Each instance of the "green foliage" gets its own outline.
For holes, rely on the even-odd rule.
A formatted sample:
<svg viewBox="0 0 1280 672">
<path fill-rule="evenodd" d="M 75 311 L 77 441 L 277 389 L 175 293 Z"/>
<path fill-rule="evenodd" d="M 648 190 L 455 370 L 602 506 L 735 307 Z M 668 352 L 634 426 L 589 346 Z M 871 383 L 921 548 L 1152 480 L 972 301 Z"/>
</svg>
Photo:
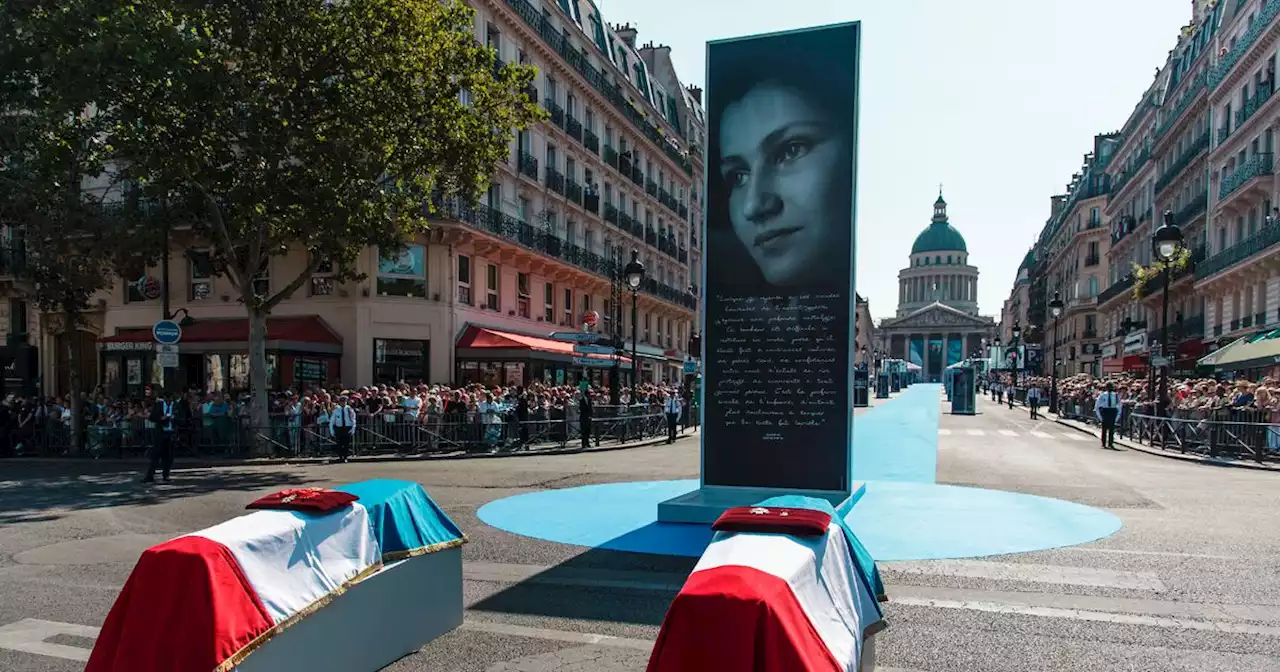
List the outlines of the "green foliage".
<svg viewBox="0 0 1280 672">
<path fill-rule="evenodd" d="M 495 54 L 473 39 L 473 10 L 457 0 L 344 0 L 262 0 L 229 3 L 218 0 L 118 0 L 104 21 L 117 43 L 126 44 L 110 98 L 119 119 L 112 138 L 137 180 L 166 193 L 181 193 L 197 205 L 221 266 L 251 312 L 266 312 L 305 284 L 319 263 L 329 259 L 347 279 L 355 274 L 355 258 L 369 245 L 398 250 L 426 227 L 424 206 L 434 195 L 478 197 L 499 161 L 505 158 L 514 129 L 540 119 L 541 112 L 522 92 L 535 72 L 528 66 L 495 67 Z M 302 247 L 311 253 L 311 263 L 269 296 L 256 296 L 252 278 L 270 259 Z"/>
<path fill-rule="evenodd" d="M 1150 266 L 1145 267 L 1131 261 L 1131 265 L 1134 281 L 1132 292 L 1135 299 L 1142 299 L 1148 292 L 1148 284 L 1159 277 L 1167 269 L 1174 275 L 1186 269 L 1190 263 L 1191 251 L 1183 246 L 1169 262 L 1164 262 L 1157 259 L 1152 262 Z"/>
<path fill-rule="evenodd" d="M 31 298 L 41 309 L 66 316 L 65 330 L 72 331 L 93 295 L 111 285 L 120 263 L 145 263 L 142 258 L 157 246 L 144 243 L 145 232 L 129 203 L 123 202 L 111 168 L 113 153 L 108 134 L 116 120 L 99 106 L 110 64 L 97 22 L 84 19 L 85 2 L 5 2 L 0 5 L 0 220 L 10 227 L 10 247 L 23 258 L 22 275 Z"/>
</svg>

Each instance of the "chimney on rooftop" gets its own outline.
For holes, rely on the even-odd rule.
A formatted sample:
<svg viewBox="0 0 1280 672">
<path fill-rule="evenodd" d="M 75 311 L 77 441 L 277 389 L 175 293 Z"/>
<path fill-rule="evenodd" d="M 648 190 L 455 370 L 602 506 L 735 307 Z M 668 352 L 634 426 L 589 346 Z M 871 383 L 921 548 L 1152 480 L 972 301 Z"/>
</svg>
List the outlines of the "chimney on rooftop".
<svg viewBox="0 0 1280 672">
<path fill-rule="evenodd" d="M 694 85 L 689 85 L 686 87 L 691 97 L 695 100 L 698 105 L 702 105 L 702 95 L 703 91 L 701 88 Z"/>
<path fill-rule="evenodd" d="M 625 44 L 632 49 L 636 49 L 636 44 L 637 30 L 628 23 L 616 26 L 615 31 Z"/>
</svg>

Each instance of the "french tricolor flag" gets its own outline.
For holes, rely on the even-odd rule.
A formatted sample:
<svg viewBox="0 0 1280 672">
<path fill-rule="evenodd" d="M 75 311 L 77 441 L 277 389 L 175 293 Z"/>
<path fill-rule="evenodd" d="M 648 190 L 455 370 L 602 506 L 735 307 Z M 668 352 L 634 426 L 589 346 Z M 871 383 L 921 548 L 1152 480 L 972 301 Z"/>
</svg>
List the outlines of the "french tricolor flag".
<svg viewBox="0 0 1280 672">
<path fill-rule="evenodd" d="M 799 497 L 786 497 L 727 512 L 716 524 L 717 533 L 668 611 L 649 663 L 648 672 L 701 672 L 709 669 L 730 672 L 858 672 L 862 668 L 864 639 L 885 626 L 878 603 L 878 575 L 874 567 L 863 567 L 858 559 L 860 544 L 825 501 Z"/>
<path fill-rule="evenodd" d="M 273 636 L 318 609 L 381 567 L 382 555 L 367 509 L 356 501 L 322 514 L 287 510 L 261 510 L 145 550 L 108 615 L 85 672 L 154 672 L 191 671 L 228 672 Z"/>
</svg>

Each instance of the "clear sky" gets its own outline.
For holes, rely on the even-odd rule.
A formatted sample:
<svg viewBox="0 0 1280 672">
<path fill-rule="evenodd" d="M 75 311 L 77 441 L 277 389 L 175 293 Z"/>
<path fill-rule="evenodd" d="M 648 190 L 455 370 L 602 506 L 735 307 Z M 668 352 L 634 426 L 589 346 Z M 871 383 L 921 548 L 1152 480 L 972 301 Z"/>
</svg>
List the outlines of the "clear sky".
<svg viewBox="0 0 1280 672">
<path fill-rule="evenodd" d="M 893 316 L 897 301 L 897 277 L 916 235 L 927 226 L 941 182 L 952 222 L 966 238 L 972 263 L 980 268 L 979 299 L 981 312 L 997 317 L 1022 258 L 1048 217 L 1050 196 L 1063 191 L 1091 148 L 1094 134 L 1119 130 L 1176 41 L 1179 28 L 1191 20 L 1191 0 L 970 0 L 595 0 L 610 23 L 630 23 L 639 30 L 638 41 L 669 45 L 682 82 L 703 85 L 706 40 L 855 20 L 863 21 L 856 288 L 869 299 L 874 317 Z"/>
</svg>

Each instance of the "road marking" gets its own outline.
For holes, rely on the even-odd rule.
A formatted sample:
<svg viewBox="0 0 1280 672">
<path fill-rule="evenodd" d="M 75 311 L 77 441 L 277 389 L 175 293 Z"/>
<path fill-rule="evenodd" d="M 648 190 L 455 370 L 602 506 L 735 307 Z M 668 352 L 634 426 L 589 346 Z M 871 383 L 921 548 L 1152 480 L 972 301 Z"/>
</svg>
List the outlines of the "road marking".
<svg viewBox="0 0 1280 672">
<path fill-rule="evenodd" d="M 1004 436 L 1013 437 L 1017 437 L 1018 435 L 1016 431 L 1005 429 L 1001 429 L 1003 430 L 999 430 L 999 433 Z"/>
<path fill-rule="evenodd" d="M 934 575 L 997 580 L 1151 591 L 1159 592 L 1164 590 L 1164 586 L 1155 573 L 1019 563 L 1004 563 L 962 560 L 938 560 L 934 561 L 913 561 L 880 563 L 881 569 L 901 574 L 920 575 Z"/>
<path fill-rule="evenodd" d="M 559 586 L 668 592 L 679 592 L 688 574 L 596 569 L 562 569 L 553 567 L 504 563 L 470 562 L 464 565 L 464 578 L 468 580 L 495 583 L 514 584 L 521 583 Z"/>
<path fill-rule="evenodd" d="M 1064 547 L 1056 550 L 1063 551 L 1108 554 L 1113 554 L 1147 556 L 1179 558 L 1188 558 L 1233 561 L 1238 561 L 1242 559 L 1238 556 L 1217 555 L 1209 554 L 1178 552 L 1133 550 L 1083 547 Z"/>
<path fill-rule="evenodd" d="M 1041 617 L 1093 622 L 1215 632 L 1260 636 L 1280 637 L 1280 627 L 1218 621 L 1206 621 L 1164 617 L 1046 607 L 1013 605 L 990 602 L 925 599 L 908 597 L 897 599 L 891 597 L 890 604 L 947 609 L 956 609 L 994 613 Z"/>
<path fill-rule="evenodd" d="M 971 436 L 984 436 L 985 434 L 984 430 L 978 429 L 967 429 L 967 434 Z"/>
<path fill-rule="evenodd" d="M 952 434 L 952 431 L 949 429 L 945 429 L 941 428 L 937 431 L 940 436 L 948 436 Z"/>
<path fill-rule="evenodd" d="M 1044 432 L 1038 431 L 1031 431 L 1030 433 L 1033 437 L 1045 439 L 1054 438 L 1049 434 Z"/>
<path fill-rule="evenodd" d="M 1079 434 L 1070 433 L 1072 434 L 1062 434 L 1061 436 L 1066 439 L 1074 441 L 1085 441 L 1089 439 Z"/>
<path fill-rule="evenodd" d="M 471 631 L 502 635 L 523 637 L 578 644 L 614 647 L 646 651 L 651 651 L 654 645 L 653 640 L 638 639 L 599 634 L 578 632 L 483 621 L 465 621 L 460 629 Z"/>
<path fill-rule="evenodd" d="M 67 635 L 91 639 L 97 638 L 100 628 L 38 619 L 23 619 L 23 620 L 0 627 L 0 649 L 4 649 L 80 662 L 88 662 L 91 649 L 67 645 L 50 643 L 46 640 L 58 635 Z"/>
</svg>

